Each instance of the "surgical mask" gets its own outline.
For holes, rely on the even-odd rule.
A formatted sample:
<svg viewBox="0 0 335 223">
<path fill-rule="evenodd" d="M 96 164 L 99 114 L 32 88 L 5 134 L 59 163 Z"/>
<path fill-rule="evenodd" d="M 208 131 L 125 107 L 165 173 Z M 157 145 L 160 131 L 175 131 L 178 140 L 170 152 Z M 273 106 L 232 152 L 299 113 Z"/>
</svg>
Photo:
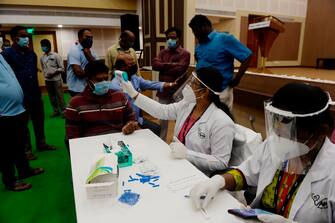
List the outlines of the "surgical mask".
<svg viewBox="0 0 335 223">
<path fill-rule="evenodd" d="M 194 92 L 190 85 L 186 84 L 188 85 L 185 85 L 184 89 L 182 90 L 183 100 L 189 103 L 196 103 L 196 97 Z"/>
<path fill-rule="evenodd" d="M 108 92 L 109 88 L 109 82 L 107 81 L 104 81 L 100 82 L 94 83 L 94 89 L 93 93 L 100 96 L 106 94 Z"/>
<path fill-rule="evenodd" d="M 19 39 L 17 43 L 20 47 L 28 47 L 29 43 L 29 38 L 27 37 L 19 37 Z"/>
<path fill-rule="evenodd" d="M 83 48 L 87 48 L 88 49 L 92 47 L 93 43 L 93 39 L 91 38 L 87 38 L 83 39 L 81 43 L 79 44 L 81 44 Z"/>
<path fill-rule="evenodd" d="M 169 49 L 176 49 L 177 45 L 177 40 L 173 39 L 169 39 L 165 42 L 167 42 L 167 45 Z"/>
<path fill-rule="evenodd" d="M 128 69 L 130 76 L 136 74 L 138 70 L 138 68 L 136 64 L 135 64 L 131 66 L 130 65 L 129 71 Z"/>
<path fill-rule="evenodd" d="M 0 37 L 0 49 L 2 47 L 3 43 L 3 37 Z"/>
<path fill-rule="evenodd" d="M 42 48 L 42 51 L 46 53 L 49 49 L 49 47 L 44 46 L 40 47 Z"/>
</svg>

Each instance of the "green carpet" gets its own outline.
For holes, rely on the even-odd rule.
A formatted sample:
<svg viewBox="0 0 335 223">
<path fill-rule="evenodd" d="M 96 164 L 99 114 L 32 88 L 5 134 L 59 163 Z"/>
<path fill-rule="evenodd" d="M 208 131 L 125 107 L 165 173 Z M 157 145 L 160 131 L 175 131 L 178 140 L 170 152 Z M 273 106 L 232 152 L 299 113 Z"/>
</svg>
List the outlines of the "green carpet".
<svg viewBox="0 0 335 223">
<path fill-rule="evenodd" d="M 13 192 L 5 190 L 2 184 L 0 184 L 0 223 L 69 223 L 76 222 L 75 208 L 73 190 L 71 179 L 71 171 L 70 160 L 64 142 L 64 135 L 65 131 L 64 124 L 64 119 L 60 118 L 49 118 L 52 111 L 48 96 L 43 96 L 45 111 L 45 127 L 47 143 L 54 145 L 59 149 L 55 151 L 36 152 L 33 131 L 31 131 L 34 155 L 38 156 L 38 159 L 30 162 L 31 167 L 42 167 L 46 170 L 43 174 L 29 178 L 25 180 L 33 185 L 32 189 L 21 192 Z M 66 102 L 70 96 L 65 95 Z M 30 127 L 31 130 L 31 122 Z"/>
</svg>

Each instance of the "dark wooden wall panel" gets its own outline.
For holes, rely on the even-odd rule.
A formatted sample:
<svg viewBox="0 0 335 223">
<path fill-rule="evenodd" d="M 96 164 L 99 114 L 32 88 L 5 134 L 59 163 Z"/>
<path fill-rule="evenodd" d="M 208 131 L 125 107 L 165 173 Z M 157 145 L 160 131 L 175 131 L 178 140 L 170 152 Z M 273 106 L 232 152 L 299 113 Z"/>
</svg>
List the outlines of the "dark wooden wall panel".
<svg viewBox="0 0 335 223">
<path fill-rule="evenodd" d="M 269 56 L 268 61 L 292 60 L 298 60 L 299 48 L 300 39 L 301 27 L 301 23 L 299 22 L 286 22 L 284 26 L 285 28 L 285 32 L 279 34 L 272 47 Z"/>
<path fill-rule="evenodd" d="M 326 57 L 335 58 L 335 43 L 334 39 L 335 35 L 335 21 L 334 17 L 335 13 L 335 4 L 334 0 L 324 0 L 320 1 L 310 0 L 308 2 L 306 20 L 303 51 L 302 58 L 302 65 L 307 66 L 316 66 L 316 58 L 321 57 Z"/>
</svg>

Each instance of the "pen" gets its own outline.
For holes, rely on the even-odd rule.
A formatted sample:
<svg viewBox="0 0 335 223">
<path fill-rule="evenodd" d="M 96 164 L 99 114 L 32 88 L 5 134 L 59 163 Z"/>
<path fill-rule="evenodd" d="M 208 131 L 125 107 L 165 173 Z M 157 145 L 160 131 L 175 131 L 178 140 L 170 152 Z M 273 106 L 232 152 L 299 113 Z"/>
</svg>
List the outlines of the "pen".
<svg viewBox="0 0 335 223">
<path fill-rule="evenodd" d="M 205 195 L 201 195 L 200 198 L 201 200 L 202 198 L 202 200 L 206 198 L 206 196 Z M 191 198 L 191 196 L 189 195 L 184 195 L 185 198 Z"/>
</svg>

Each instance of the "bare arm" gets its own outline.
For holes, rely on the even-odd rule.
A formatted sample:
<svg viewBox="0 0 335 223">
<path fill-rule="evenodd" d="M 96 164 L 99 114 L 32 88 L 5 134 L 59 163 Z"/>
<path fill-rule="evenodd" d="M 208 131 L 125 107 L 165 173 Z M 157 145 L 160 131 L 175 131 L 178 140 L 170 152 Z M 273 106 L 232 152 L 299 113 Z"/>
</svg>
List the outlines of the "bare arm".
<svg viewBox="0 0 335 223">
<path fill-rule="evenodd" d="M 71 65 L 74 73 L 78 78 L 85 78 L 86 76 L 85 72 L 84 71 L 81 67 L 82 66 L 75 64 L 73 64 Z"/>
<path fill-rule="evenodd" d="M 83 51 L 85 56 L 88 61 L 88 62 L 92 62 L 95 61 L 95 58 L 92 54 L 90 49 L 86 48 L 84 48 Z"/>
<path fill-rule="evenodd" d="M 239 83 L 242 77 L 245 73 L 247 69 L 249 66 L 251 60 L 251 56 L 249 56 L 246 60 L 242 62 L 240 67 L 237 73 L 234 78 L 230 83 L 230 87 L 236 87 Z"/>
</svg>

